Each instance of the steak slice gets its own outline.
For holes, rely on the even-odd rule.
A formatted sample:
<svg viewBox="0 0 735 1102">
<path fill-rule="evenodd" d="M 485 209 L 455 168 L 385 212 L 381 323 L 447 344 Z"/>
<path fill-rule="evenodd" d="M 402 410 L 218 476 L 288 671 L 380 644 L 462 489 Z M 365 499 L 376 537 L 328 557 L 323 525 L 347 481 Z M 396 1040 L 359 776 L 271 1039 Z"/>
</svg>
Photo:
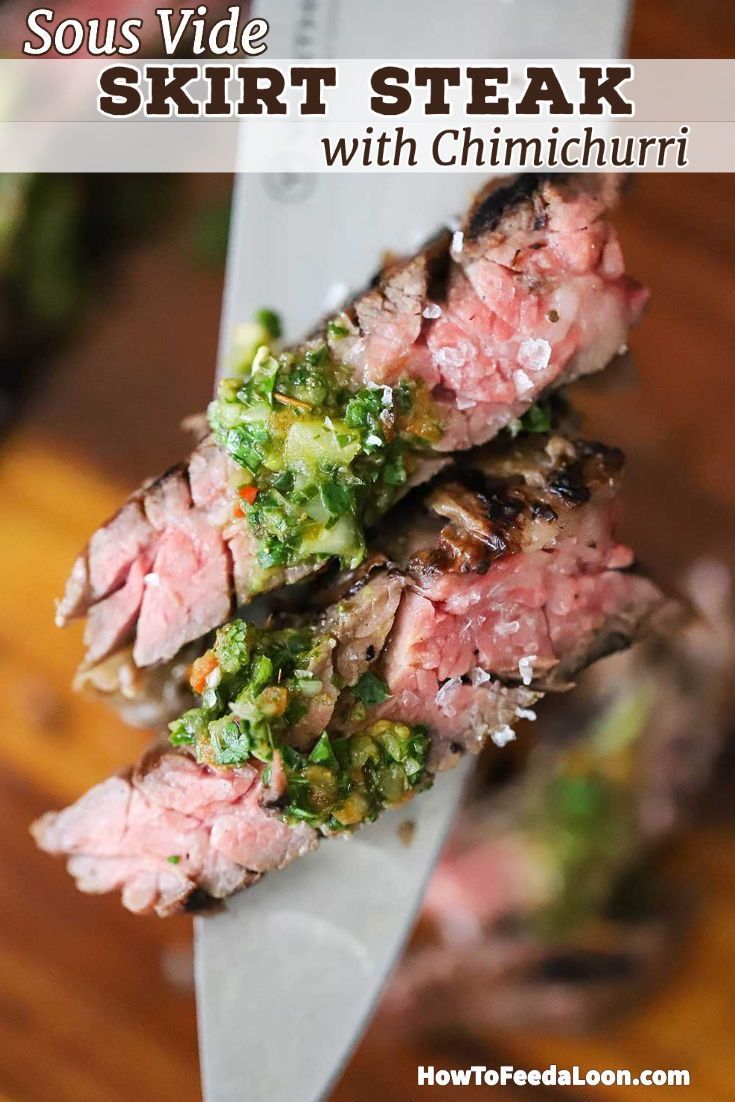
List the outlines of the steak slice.
<svg viewBox="0 0 735 1102">
<path fill-rule="evenodd" d="M 91 666 L 133 642 L 132 658 L 141 667 L 173 658 L 182 646 L 220 625 L 233 609 L 233 560 L 227 544 L 227 519 L 236 499 L 229 482 L 232 465 L 225 453 L 204 440 L 185 462 L 138 490 L 120 510 L 93 535 L 84 554 L 77 559 L 63 597 L 57 607 L 57 624 L 63 626 L 76 616 L 87 614 L 85 666 Z"/>
<path fill-rule="evenodd" d="M 60 813 L 47 813 L 31 828 L 38 845 L 48 852 L 69 856 L 68 868 L 81 890 L 92 893 L 121 890 L 124 905 L 135 913 L 157 912 L 161 917 L 183 909 L 192 898 L 220 899 L 257 880 L 263 872 L 282 867 L 316 846 L 317 832 L 302 823 L 290 828 L 261 806 L 263 787 L 258 771 L 251 767 L 226 771 L 203 768 L 185 754 L 170 750 L 147 753 L 139 765 L 124 776 L 114 777 L 92 788 L 75 804 Z"/>
<path fill-rule="evenodd" d="M 638 636 L 664 599 L 652 582 L 631 570 L 632 553 L 613 538 L 613 508 L 622 462 L 619 451 L 553 434 L 520 437 L 510 449 L 486 448 L 407 509 L 401 533 L 383 532 L 386 551 L 324 593 L 321 612 L 284 616 L 262 629 L 237 621 L 218 632 L 216 644 L 195 663 L 192 678 L 203 703 L 171 726 L 178 748 L 154 753 L 128 776 L 103 782 L 66 811 L 45 815 L 32 829 L 41 848 L 69 857 L 69 867 L 83 891 L 120 890 L 129 909 L 163 914 L 232 892 L 311 849 L 322 835 L 354 827 L 428 785 L 436 771 L 453 765 L 464 751 L 478 752 L 489 737 L 500 747 L 514 737 L 513 726 L 546 692 L 568 687 L 577 670 Z M 262 753 L 264 723 L 272 752 Z"/>
<path fill-rule="evenodd" d="M 546 434 L 522 436 L 507 448 L 488 447 L 467 457 L 467 467 L 452 473 L 413 507 L 397 536 L 385 532 L 386 551 L 403 564 L 409 583 L 380 664 L 392 698 L 380 707 L 380 714 L 430 726 L 433 735 L 432 762 L 440 767 L 452 751 L 480 748 L 488 734 L 488 715 L 497 714 L 494 732 L 509 733 L 516 694 L 523 688 L 534 693 L 571 687 L 575 674 L 601 656 L 623 648 L 640 635 L 663 599 L 656 585 L 632 569 L 633 553 L 614 538 L 614 503 L 623 463 L 622 452 L 602 445 Z M 525 715 L 530 703 L 521 699 L 517 705 Z"/>
<path fill-rule="evenodd" d="M 575 377 L 601 369 L 625 345 L 628 329 L 641 312 L 647 293 L 624 274 L 619 243 L 606 215 L 617 199 L 617 183 L 609 177 L 522 176 L 510 183 L 489 185 L 479 196 L 458 232 L 439 234 L 414 257 L 388 265 L 374 285 L 347 305 L 339 326 L 325 322 L 306 342 L 288 351 L 292 360 L 324 353 L 354 391 L 365 385 L 384 388 L 386 445 L 395 429 L 394 399 L 404 382 L 423 388 L 422 414 L 407 421 L 414 442 L 404 471 L 393 472 L 382 498 L 368 491 L 354 518 L 358 533 L 410 487 L 436 474 L 450 454 L 487 441 L 526 412 L 539 397 Z M 264 535 L 236 492 L 245 459 L 206 436 L 186 461 L 135 492 L 122 509 L 96 532 L 75 564 L 56 614 L 59 625 L 88 614 L 87 667 L 132 643 L 132 662 L 143 668 L 173 659 L 181 647 L 203 636 L 256 593 L 292 583 L 323 567 L 342 542 L 304 539 L 302 550 L 289 551 L 282 563 L 262 555 Z M 281 393 L 274 417 L 305 418 L 312 443 L 319 409 Z M 270 541 L 282 550 L 287 544 L 287 524 Z M 323 434 L 332 422 L 323 415 Z M 365 438 L 375 448 L 375 434 Z"/>
</svg>

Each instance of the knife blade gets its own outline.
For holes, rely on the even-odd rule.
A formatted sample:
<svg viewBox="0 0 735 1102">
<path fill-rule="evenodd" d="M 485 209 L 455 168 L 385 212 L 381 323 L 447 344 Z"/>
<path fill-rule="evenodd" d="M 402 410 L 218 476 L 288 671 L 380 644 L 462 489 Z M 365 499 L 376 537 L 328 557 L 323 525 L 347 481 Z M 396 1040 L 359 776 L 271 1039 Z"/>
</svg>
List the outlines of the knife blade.
<svg viewBox="0 0 735 1102">
<path fill-rule="evenodd" d="M 415 919 L 424 888 L 453 819 L 472 763 L 467 760 L 400 812 L 390 812 L 349 839 L 326 840 L 316 852 L 232 900 L 224 912 L 195 922 L 195 970 L 203 1091 L 206 1102 L 312 1102 L 325 1096 L 358 1040 Z M 220 343 L 220 373 L 225 372 L 235 323 L 248 320 L 259 306 L 275 307 L 284 316 L 286 338 L 298 337 L 379 266 L 380 251 L 410 250 L 464 207 L 477 182 L 465 175 L 391 175 L 383 177 L 277 174 L 241 176 L 236 183 Z M 582 0 L 463 0 L 462 18 L 448 19 L 447 5 L 436 0 L 405 0 L 400 5 L 383 0 L 261 0 L 253 12 L 270 20 L 270 57 L 473 57 L 497 57 L 617 57 L 625 37 L 627 0 L 592 6 Z M 415 832 L 410 847 L 400 842 L 398 826 L 409 819 Z"/>
<path fill-rule="evenodd" d="M 432 789 L 400 812 L 390 812 L 349 839 L 326 839 L 317 851 L 289 868 L 268 877 L 252 891 L 238 896 L 223 914 L 197 919 L 195 942 L 202 1075 L 206 1102 L 286 1102 L 305 1102 L 323 1097 L 358 1039 L 412 924 L 428 877 L 454 815 L 471 762 L 467 761 L 452 773 L 441 775 Z M 410 846 L 400 841 L 398 825 L 411 821 L 414 832 Z"/>
</svg>

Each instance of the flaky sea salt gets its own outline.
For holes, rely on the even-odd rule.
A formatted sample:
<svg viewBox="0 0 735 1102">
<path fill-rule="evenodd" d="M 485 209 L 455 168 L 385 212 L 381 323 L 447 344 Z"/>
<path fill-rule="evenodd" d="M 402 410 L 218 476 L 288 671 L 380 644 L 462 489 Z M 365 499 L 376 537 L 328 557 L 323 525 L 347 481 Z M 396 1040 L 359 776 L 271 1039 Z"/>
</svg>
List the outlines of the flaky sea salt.
<svg viewBox="0 0 735 1102">
<path fill-rule="evenodd" d="M 145 574 L 143 580 L 145 586 L 153 588 L 159 588 L 161 583 L 159 575 L 154 572 Z"/>
<path fill-rule="evenodd" d="M 442 313 L 441 307 L 435 303 L 430 303 L 423 309 L 422 314 L 425 319 L 435 319 L 441 317 Z"/>
<path fill-rule="evenodd" d="M 504 623 L 500 623 L 495 626 L 495 634 L 501 637 L 505 637 L 516 633 L 520 630 L 520 625 L 519 621 L 516 620 L 512 621 L 508 621 Z"/>
<path fill-rule="evenodd" d="M 392 407 L 393 403 L 393 392 L 391 387 L 385 384 L 376 383 L 372 380 L 367 382 L 366 386 L 369 391 L 381 391 L 381 405 L 386 408 Z"/>
<path fill-rule="evenodd" d="M 382 446 L 383 442 L 382 438 L 375 434 L 369 434 L 365 439 L 365 443 L 371 446 L 378 447 Z"/>
<path fill-rule="evenodd" d="M 511 742 L 515 740 L 516 736 L 514 731 L 510 726 L 506 724 L 495 730 L 491 734 L 492 741 L 497 747 L 502 748 Z"/>
<path fill-rule="evenodd" d="M 521 369 L 517 369 L 513 374 L 513 379 L 518 397 L 523 397 L 534 389 L 534 385 L 526 372 Z"/>
<path fill-rule="evenodd" d="M 457 677 L 453 677 L 448 679 L 439 689 L 435 696 L 435 702 L 437 706 L 445 715 L 450 717 L 456 715 L 456 709 L 452 706 L 451 699 L 454 695 L 457 688 L 461 686 L 461 679 Z"/>
<path fill-rule="evenodd" d="M 479 667 L 474 667 L 469 673 L 470 682 L 473 686 L 477 686 L 490 680 L 490 674 L 486 671 Z"/>
<path fill-rule="evenodd" d="M 537 718 L 537 714 L 533 709 L 521 707 L 517 709 L 516 714 L 517 718 L 531 721 L 535 721 Z"/>
<path fill-rule="evenodd" d="M 459 255 L 462 253 L 464 244 L 464 234 L 462 230 L 458 230 L 453 233 L 452 240 L 451 249 L 452 255 Z"/>
<path fill-rule="evenodd" d="M 455 345 L 449 345 L 440 347 L 434 351 L 433 357 L 437 365 L 441 368 L 450 370 L 461 366 L 470 359 L 472 352 L 472 346 L 464 341 L 460 341 Z"/>
<path fill-rule="evenodd" d="M 519 674 L 524 685 L 529 686 L 533 679 L 533 664 L 536 660 L 538 656 L 534 653 L 523 657 L 519 660 L 518 665 Z"/>
<path fill-rule="evenodd" d="M 551 345 L 547 340 L 539 338 L 532 338 L 523 341 L 519 348 L 518 359 L 519 363 L 526 369 L 533 372 L 544 370 L 548 365 L 551 355 Z"/>
</svg>

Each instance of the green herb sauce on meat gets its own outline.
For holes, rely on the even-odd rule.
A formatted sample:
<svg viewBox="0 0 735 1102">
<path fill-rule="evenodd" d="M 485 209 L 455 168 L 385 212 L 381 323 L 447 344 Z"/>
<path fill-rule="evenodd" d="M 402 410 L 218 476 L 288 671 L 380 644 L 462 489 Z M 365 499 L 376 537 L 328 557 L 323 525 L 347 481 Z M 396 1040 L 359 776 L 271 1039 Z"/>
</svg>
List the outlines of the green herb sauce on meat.
<svg viewBox="0 0 735 1102">
<path fill-rule="evenodd" d="M 244 765 L 252 759 L 264 764 L 263 781 L 269 785 L 276 752 L 280 754 L 287 787 L 280 806 L 284 818 L 290 822 L 303 821 L 327 831 L 342 830 L 375 818 L 385 806 L 401 802 L 412 790 L 427 783 L 426 765 L 430 741 L 425 729 L 384 719 L 369 719 L 368 709 L 387 699 L 388 689 L 380 678 L 367 671 L 350 691 L 359 703 L 364 724 L 348 735 L 323 731 L 308 753 L 289 744 L 290 731 L 328 689 L 314 672 L 326 638 L 313 628 L 259 628 L 237 619 L 218 630 L 213 647 L 194 663 L 190 682 L 202 701 L 169 725 L 171 744 L 190 747 L 199 762 L 224 769 Z"/>
<path fill-rule="evenodd" d="M 441 437 L 442 431 L 429 392 L 423 384 L 405 378 L 393 386 L 369 384 L 355 389 L 349 370 L 336 363 L 326 343 L 298 353 L 274 354 L 265 342 L 255 349 L 247 342 L 248 351 L 241 375 L 223 380 L 208 413 L 215 438 L 242 470 L 240 493 L 244 520 L 258 541 L 258 563 L 266 578 L 269 569 L 317 562 L 335 556 L 345 568 L 356 568 L 366 555 L 364 528 L 384 514 L 400 495 L 420 459 Z M 338 319 L 327 326 L 330 341 L 338 340 L 349 331 Z M 276 322 L 259 316 L 257 327 L 260 336 L 276 331 Z"/>
<path fill-rule="evenodd" d="M 339 831 L 376 818 L 384 807 L 401 803 L 413 790 L 426 781 L 425 766 L 430 742 L 424 727 L 413 727 L 388 720 L 378 720 L 349 737 L 331 737 L 324 731 L 308 757 L 286 746 L 283 753 L 288 779 L 288 801 L 285 811 L 288 821 L 304 821 L 316 827 Z"/>
</svg>

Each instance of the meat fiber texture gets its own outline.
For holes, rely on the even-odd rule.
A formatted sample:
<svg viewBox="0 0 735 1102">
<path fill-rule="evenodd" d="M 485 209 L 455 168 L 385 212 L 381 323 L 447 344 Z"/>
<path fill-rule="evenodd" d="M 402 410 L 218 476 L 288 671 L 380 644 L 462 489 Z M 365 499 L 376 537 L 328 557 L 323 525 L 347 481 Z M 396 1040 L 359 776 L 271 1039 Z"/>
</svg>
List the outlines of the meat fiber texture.
<svg viewBox="0 0 735 1102">
<path fill-rule="evenodd" d="M 521 439 L 511 448 L 473 456 L 471 469 L 446 480 L 418 503 L 391 551 L 398 567 L 378 558 L 353 583 L 346 596 L 325 610 L 320 621 L 326 634 L 324 684 L 331 684 L 333 670 L 349 685 L 369 666 L 385 679 L 391 696 L 370 715 L 426 724 L 431 737 L 430 772 L 451 766 L 464 751 L 477 752 L 489 737 L 500 747 L 514 737 L 513 726 L 519 718 L 533 718 L 532 708 L 545 691 L 568 687 L 580 668 L 638 637 L 663 598 L 651 581 L 631 570 L 632 552 L 613 538 L 613 503 L 622 457 L 614 450 L 554 435 Z M 105 781 L 63 812 L 46 814 L 33 828 L 40 847 L 68 857 L 70 871 L 84 891 L 122 890 L 124 904 L 133 911 L 166 914 L 208 898 L 220 899 L 313 848 L 320 836 L 310 826 L 285 824 L 278 807 L 287 785 L 278 754 L 267 790 L 263 787 L 259 762 L 224 771 L 197 763 L 181 750 L 166 750 L 149 757 L 127 776 Z M 293 736 L 300 749 L 308 748 L 324 729 L 349 734 L 349 710 L 337 692 L 311 709 Z"/>
<path fill-rule="evenodd" d="M 444 767 L 453 753 L 479 749 L 489 733 L 499 745 L 511 738 L 514 719 L 527 717 L 538 690 L 567 688 L 578 671 L 597 658 L 628 645 L 661 602 L 661 594 L 651 580 L 632 570 L 633 552 L 614 538 L 614 503 L 623 457 L 617 450 L 555 435 L 526 437 L 510 447 L 471 454 L 468 469 L 433 489 L 388 545 L 388 553 L 407 558 L 406 570 L 411 582 L 403 596 L 380 666 L 392 696 L 380 709 L 382 715 L 429 726 L 433 736 L 432 765 Z"/>
<path fill-rule="evenodd" d="M 288 826 L 260 805 L 264 794 L 258 770 L 248 767 L 218 771 L 201 767 L 185 754 L 170 751 L 148 755 L 138 767 L 126 775 L 111 778 L 88 791 L 77 803 L 58 813 L 49 813 L 33 824 L 33 834 L 40 846 L 49 852 L 69 855 L 68 868 L 82 892 L 99 893 L 121 889 L 123 905 L 135 913 L 171 914 L 202 897 L 220 899 L 257 880 L 262 872 L 280 868 L 312 849 L 318 839 L 315 831 L 304 824 Z"/>
<path fill-rule="evenodd" d="M 578 376 L 599 370 L 626 344 L 629 327 L 638 317 L 648 294 L 624 274 L 620 244 L 606 216 L 618 196 L 614 178 L 525 176 L 503 186 L 491 185 L 478 198 L 458 231 L 439 235 L 414 257 L 388 267 L 377 284 L 346 307 L 356 334 L 335 342 L 322 327 L 306 345 L 329 343 L 332 355 L 351 368 L 356 386 L 369 381 L 390 385 L 405 376 L 427 384 L 444 430 L 436 447 L 441 456 L 485 442 L 526 411 L 540 395 Z M 113 518 L 96 531 L 74 566 L 56 615 L 59 626 L 86 614 L 86 669 L 129 647 L 131 664 L 141 669 L 173 659 L 182 647 L 223 623 L 237 605 L 249 601 L 257 548 L 246 518 L 236 517 L 232 460 L 209 438 L 204 438 L 187 460 L 137 491 Z M 307 565 L 272 571 L 272 586 L 293 583 L 318 567 Z M 428 458 L 421 476 L 434 474 L 442 459 Z M 99 681 L 110 683 L 108 670 Z"/>
</svg>

